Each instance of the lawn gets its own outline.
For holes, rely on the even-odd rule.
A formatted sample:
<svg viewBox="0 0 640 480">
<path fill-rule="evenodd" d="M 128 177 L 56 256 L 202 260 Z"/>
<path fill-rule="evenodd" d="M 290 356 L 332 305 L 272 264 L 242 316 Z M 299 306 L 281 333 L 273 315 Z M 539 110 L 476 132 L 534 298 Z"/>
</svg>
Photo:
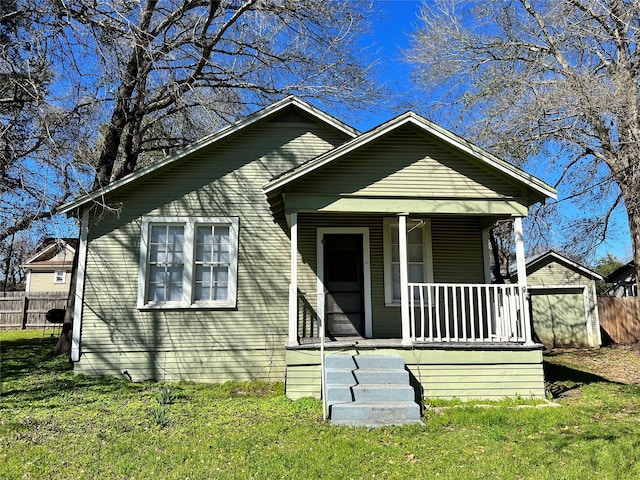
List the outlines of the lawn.
<svg viewBox="0 0 640 480">
<path fill-rule="evenodd" d="M 40 332 L 0 332 L 1 347 L 0 440 L 0 479 L 114 478 L 123 479 L 300 478 L 354 479 L 447 478 L 565 479 L 604 478 L 640 478 L 640 387 L 612 381 L 588 371 L 581 371 L 560 355 L 551 356 L 546 366 L 558 407 L 522 405 L 462 406 L 426 411 L 423 426 L 393 427 L 375 429 L 336 427 L 323 423 L 321 403 L 307 398 L 293 403 L 283 395 L 283 386 L 254 383 L 207 385 L 188 383 L 130 383 L 122 380 L 90 378 L 74 375 L 64 358 L 47 358 L 54 341 Z"/>
</svg>

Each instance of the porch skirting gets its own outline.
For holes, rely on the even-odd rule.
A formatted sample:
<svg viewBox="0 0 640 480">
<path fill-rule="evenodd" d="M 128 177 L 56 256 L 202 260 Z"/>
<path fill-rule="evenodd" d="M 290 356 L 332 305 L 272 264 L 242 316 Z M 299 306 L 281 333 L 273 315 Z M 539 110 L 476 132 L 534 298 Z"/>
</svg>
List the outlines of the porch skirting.
<svg viewBox="0 0 640 480">
<path fill-rule="evenodd" d="M 326 342 L 325 347 L 326 356 L 336 353 L 354 355 L 399 355 L 403 357 L 415 388 L 421 398 L 436 398 L 469 400 L 474 399 L 498 400 L 507 397 L 545 399 L 543 364 L 542 359 L 542 345 L 504 344 L 476 344 L 452 343 L 401 345 L 399 339 L 354 340 L 345 339 L 334 342 Z M 294 399 L 310 396 L 321 399 L 321 374 L 319 345 L 314 342 L 293 347 L 288 347 L 286 353 L 286 372 L 285 389 L 287 397 Z"/>
</svg>

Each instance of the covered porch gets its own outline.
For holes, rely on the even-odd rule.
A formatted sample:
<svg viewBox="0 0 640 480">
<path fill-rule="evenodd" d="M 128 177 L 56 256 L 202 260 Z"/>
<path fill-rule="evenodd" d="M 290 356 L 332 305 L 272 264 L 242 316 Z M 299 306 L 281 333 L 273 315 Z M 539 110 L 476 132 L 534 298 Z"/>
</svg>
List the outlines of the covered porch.
<svg viewBox="0 0 640 480">
<path fill-rule="evenodd" d="M 479 346 L 506 344 L 533 345 L 531 334 L 525 274 L 520 284 L 491 284 L 487 233 L 496 219 L 450 215 L 440 218 L 403 214 L 391 217 L 387 214 L 357 214 L 326 215 L 292 212 L 290 217 L 291 251 L 289 301 L 288 348 L 316 344 L 323 340 L 337 345 L 350 340 L 385 340 L 394 345 L 412 346 L 428 344 L 473 344 Z M 521 216 L 513 219 L 518 269 L 524 271 L 524 247 Z M 343 226 L 351 221 L 355 226 Z"/>
</svg>

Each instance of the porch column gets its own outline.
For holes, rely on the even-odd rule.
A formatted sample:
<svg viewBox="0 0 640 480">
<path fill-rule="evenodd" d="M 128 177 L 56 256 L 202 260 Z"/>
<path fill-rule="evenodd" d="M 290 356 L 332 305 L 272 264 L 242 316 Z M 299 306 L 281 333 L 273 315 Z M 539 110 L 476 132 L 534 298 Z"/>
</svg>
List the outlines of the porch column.
<svg viewBox="0 0 640 480">
<path fill-rule="evenodd" d="M 407 244 L 407 219 L 408 213 L 398 213 L 399 227 L 399 246 L 400 280 L 401 314 L 402 340 L 402 345 L 410 345 L 412 342 L 410 328 L 409 302 L 408 279 L 408 267 Z"/>
<path fill-rule="evenodd" d="M 289 300 L 289 317 L 288 338 L 287 345 L 292 346 L 298 345 L 297 324 L 297 279 L 298 271 L 297 267 L 298 237 L 297 212 L 291 212 L 290 241 L 291 248 L 290 253 L 290 277 Z"/>
<path fill-rule="evenodd" d="M 522 220 L 522 217 L 516 217 L 514 220 L 514 230 L 516 253 L 516 258 L 518 282 L 519 290 L 522 296 L 523 306 L 523 321 L 525 332 L 525 344 L 533 344 L 531 326 L 529 315 L 529 304 L 527 290 L 526 265 L 524 243 Z"/>
</svg>

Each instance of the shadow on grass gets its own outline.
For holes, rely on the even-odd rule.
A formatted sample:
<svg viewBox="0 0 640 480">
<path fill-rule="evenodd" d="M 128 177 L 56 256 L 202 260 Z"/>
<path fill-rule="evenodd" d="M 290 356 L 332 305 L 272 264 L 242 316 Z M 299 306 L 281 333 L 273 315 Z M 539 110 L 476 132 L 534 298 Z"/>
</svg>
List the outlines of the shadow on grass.
<svg viewBox="0 0 640 480">
<path fill-rule="evenodd" d="M 583 385 L 594 383 L 607 383 L 614 384 L 618 383 L 601 376 L 588 372 L 576 369 L 563 365 L 553 363 L 545 360 L 543 364 L 545 379 L 545 386 L 547 393 L 551 395 L 553 399 L 567 396 L 572 391 L 579 389 Z"/>
<path fill-rule="evenodd" d="M 84 388 L 91 388 L 94 393 L 105 393 L 113 391 L 140 390 L 141 386 L 124 380 L 107 377 L 96 378 L 73 374 L 73 369 L 67 355 L 51 357 L 51 352 L 56 343 L 56 338 L 46 337 L 11 340 L 3 340 L 0 346 L 0 395 L 5 405 L 13 401 L 17 402 L 26 401 L 35 402 L 44 401 L 57 395 L 77 392 Z"/>
</svg>

